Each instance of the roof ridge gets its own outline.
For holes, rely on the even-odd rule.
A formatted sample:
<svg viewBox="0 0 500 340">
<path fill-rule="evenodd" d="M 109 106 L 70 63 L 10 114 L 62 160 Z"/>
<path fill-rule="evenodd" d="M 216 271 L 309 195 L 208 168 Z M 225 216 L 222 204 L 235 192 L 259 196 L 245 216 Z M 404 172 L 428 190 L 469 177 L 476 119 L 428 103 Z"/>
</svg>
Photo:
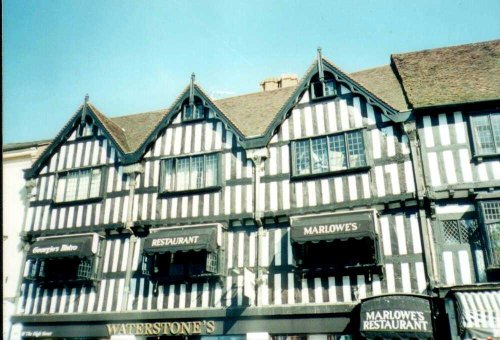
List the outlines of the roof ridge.
<svg viewBox="0 0 500 340">
<path fill-rule="evenodd" d="M 276 89 L 267 91 L 261 91 L 246 93 L 233 96 L 229 97 L 222 98 L 216 99 L 212 99 L 212 101 L 218 101 L 236 98 L 253 95 L 262 94 L 273 92 L 275 92 L 291 88 L 296 87 L 299 85 L 297 84 L 298 85 L 289 86 Z"/>
<path fill-rule="evenodd" d="M 446 46 L 442 47 L 430 48 L 419 50 L 406 52 L 398 53 L 394 53 L 390 54 L 391 59 L 394 56 L 405 55 L 417 53 L 421 53 L 431 51 L 437 51 L 456 48 L 458 47 L 475 46 L 487 44 L 490 44 L 496 42 L 500 43 L 500 39 L 493 39 L 491 40 L 462 44 Z"/>
<path fill-rule="evenodd" d="M 390 66 L 390 64 L 385 64 L 383 65 L 370 67 L 351 72 L 348 74 L 355 74 L 357 73 L 369 71 L 382 68 L 385 67 Z"/>
<path fill-rule="evenodd" d="M 111 119 L 130 117 L 139 115 L 143 114 L 152 113 L 158 113 L 164 111 L 169 110 L 168 106 L 167 108 L 158 109 L 147 111 L 142 111 L 137 113 L 133 113 L 116 116 L 109 117 L 107 118 L 113 120 Z"/>
</svg>

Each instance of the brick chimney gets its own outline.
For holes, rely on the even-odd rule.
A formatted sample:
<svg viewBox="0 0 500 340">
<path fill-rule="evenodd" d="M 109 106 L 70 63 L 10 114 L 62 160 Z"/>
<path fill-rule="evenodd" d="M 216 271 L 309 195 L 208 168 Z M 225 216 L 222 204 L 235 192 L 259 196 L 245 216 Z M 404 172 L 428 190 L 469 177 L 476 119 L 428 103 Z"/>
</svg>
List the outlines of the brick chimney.
<svg viewBox="0 0 500 340">
<path fill-rule="evenodd" d="M 292 74 L 284 74 L 279 77 L 280 78 L 274 77 L 270 77 L 263 80 L 260 84 L 261 89 L 263 92 L 270 91 L 278 89 L 297 85 L 298 83 L 298 79 L 296 75 Z"/>
</svg>

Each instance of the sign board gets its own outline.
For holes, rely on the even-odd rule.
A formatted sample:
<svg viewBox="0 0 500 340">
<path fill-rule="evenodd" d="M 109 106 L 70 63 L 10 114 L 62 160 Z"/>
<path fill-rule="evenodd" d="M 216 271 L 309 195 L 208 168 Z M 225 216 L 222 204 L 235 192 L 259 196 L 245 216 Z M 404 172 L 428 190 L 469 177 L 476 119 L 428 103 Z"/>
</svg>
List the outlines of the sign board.
<svg viewBox="0 0 500 340">
<path fill-rule="evenodd" d="M 365 337 L 408 337 L 425 338 L 432 337 L 432 322 L 430 302 L 427 298 L 414 296 L 398 295 L 376 297 L 365 301 L 361 304 L 360 330 Z"/>
<path fill-rule="evenodd" d="M 212 253 L 217 247 L 217 227 L 207 227 L 205 228 L 192 228 L 165 230 L 150 233 L 145 239 L 144 244 L 144 252 L 149 253 L 156 253 L 169 252 L 173 253 L 179 251 L 196 251 L 205 250 Z"/>
<path fill-rule="evenodd" d="M 359 212 L 354 212 L 331 214 L 311 215 L 292 217 L 291 222 L 291 238 L 293 242 L 299 243 L 323 241 L 343 240 L 351 238 L 369 237 L 373 238 L 375 234 L 375 227 L 373 213 L 370 211 L 363 211 Z"/>
</svg>

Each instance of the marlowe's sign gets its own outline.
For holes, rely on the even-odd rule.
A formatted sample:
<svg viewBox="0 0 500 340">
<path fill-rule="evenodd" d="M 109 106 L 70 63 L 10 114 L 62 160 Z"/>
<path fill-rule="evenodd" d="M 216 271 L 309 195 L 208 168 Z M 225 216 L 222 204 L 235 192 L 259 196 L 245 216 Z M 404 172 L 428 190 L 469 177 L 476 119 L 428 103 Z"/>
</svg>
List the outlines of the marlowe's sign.
<svg viewBox="0 0 500 340">
<path fill-rule="evenodd" d="M 312 235 L 333 234 L 339 232 L 344 232 L 357 231 L 359 228 L 358 223 L 354 222 L 352 223 L 347 223 L 329 224 L 313 226 L 305 227 L 303 228 L 303 232 L 304 236 Z"/>
<path fill-rule="evenodd" d="M 371 311 L 365 312 L 364 319 L 361 326 L 362 331 L 373 331 L 377 330 L 390 331 L 431 331 L 429 319 L 428 321 L 425 316 L 424 312 L 420 311 L 402 310 L 383 310 L 381 311 Z"/>
</svg>

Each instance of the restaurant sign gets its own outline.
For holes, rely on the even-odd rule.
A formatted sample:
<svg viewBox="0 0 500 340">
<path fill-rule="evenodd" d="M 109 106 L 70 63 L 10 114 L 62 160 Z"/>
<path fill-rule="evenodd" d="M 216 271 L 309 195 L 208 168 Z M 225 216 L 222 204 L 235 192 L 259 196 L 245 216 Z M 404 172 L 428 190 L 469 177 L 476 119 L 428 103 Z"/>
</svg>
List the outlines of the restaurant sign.
<svg viewBox="0 0 500 340">
<path fill-rule="evenodd" d="M 202 321 L 187 321 L 161 322 L 131 323 L 111 324 L 107 324 L 106 327 L 110 336 L 117 335 L 162 335 L 172 336 L 183 335 L 209 335 L 215 333 L 216 325 L 215 321 L 209 320 L 204 320 Z"/>
<path fill-rule="evenodd" d="M 367 337 L 388 335 L 396 333 L 400 335 L 405 334 L 409 336 L 420 337 L 420 335 L 432 335 L 432 324 L 430 304 L 428 299 L 414 296 L 395 295 L 393 296 L 384 296 L 371 299 L 362 303 L 361 308 L 361 319 L 360 330 L 363 335 Z"/>
</svg>

